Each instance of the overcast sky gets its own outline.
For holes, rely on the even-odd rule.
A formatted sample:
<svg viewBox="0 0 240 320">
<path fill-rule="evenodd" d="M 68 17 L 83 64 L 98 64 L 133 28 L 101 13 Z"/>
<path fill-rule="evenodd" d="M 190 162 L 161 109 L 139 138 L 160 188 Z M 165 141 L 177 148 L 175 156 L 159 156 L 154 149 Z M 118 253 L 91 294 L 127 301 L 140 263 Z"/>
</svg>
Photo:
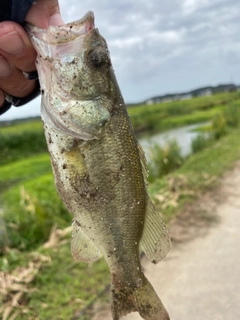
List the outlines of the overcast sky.
<svg viewBox="0 0 240 320">
<path fill-rule="evenodd" d="M 108 44 L 113 65 L 125 102 L 138 102 L 154 96 L 169 93 L 188 91 L 202 86 L 223 84 L 232 82 L 240 85 L 240 0 L 170 0 L 166 1 L 152 0 L 59 0 L 62 15 L 65 22 L 70 22 L 81 18 L 89 9 L 95 13 L 95 25 L 106 40 Z M 23 117 L 39 114 L 40 98 L 21 108 L 13 108 L 0 119 Z"/>
</svg>

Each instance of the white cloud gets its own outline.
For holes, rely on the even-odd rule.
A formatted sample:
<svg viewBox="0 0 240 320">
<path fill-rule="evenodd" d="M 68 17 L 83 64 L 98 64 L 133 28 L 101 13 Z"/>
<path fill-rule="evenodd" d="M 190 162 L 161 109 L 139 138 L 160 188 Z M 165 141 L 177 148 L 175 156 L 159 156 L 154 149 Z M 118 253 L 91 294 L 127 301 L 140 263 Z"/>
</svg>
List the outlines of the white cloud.
<svg viewBox="0 0 240 320">
<path fill-rule="evenodd" d="M 196 11 L 200 9 L 202 9 L 207 8 L 207 7 L 212 5 L 213 4 L 217 4 L 222 1 L 220 0 L 200 0 L 202 1 L 196 0 L 184 0 L 182 1 L 183 5 L 183 10 L 184 14 L 192 14 Z"/>
</svg>

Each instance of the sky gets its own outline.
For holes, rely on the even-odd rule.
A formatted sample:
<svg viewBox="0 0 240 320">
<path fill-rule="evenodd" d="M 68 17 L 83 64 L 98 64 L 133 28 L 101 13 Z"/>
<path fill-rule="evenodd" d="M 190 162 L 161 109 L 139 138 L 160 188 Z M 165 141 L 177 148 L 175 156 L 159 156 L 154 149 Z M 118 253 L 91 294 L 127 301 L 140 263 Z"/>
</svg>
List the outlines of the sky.
<svg viewBox="0 0 240 320">
<path fill-rule="evenodd" d="M 126 103 L 140 102 L 152 97 L 169 93 L 185 92 L 208 85 L 214 86 L 219 84 L 230 83 L 240 84 L 240 0 L 170 0 L 166 1 L 154 0 L 84 0 L 59 0 L 63 20 L 67 23 L 80 19 L 89 9 L 95 13 L 95 25 L 106 40 L 110 51 L 111 58 L 120 88 Z M 0 120 L 40 115 L 40 97 L 28 104 L 20 108 L 13 108 L 0 118 Z"/>
</svg>

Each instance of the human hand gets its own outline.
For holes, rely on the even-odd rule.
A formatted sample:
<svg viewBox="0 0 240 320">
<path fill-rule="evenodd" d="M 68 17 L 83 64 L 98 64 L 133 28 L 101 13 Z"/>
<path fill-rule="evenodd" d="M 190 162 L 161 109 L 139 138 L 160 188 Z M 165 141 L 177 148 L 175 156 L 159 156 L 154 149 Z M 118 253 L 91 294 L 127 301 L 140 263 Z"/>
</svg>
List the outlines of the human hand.
<svg viewBox="0 0 240 320">
<path fill-rule="evenodd" d="M 10 21 L 0 22 L 0 113 L 10 108 L 11 104 L 7 103 L 5 99 L 5 93 L 10 96 L 17 97 L 13 102 L 18 98 L 22 98 L 20 104 L 23 104 L 29 101 L 37 95 L 39 91 L 37 80 L 33 80 L 37 78 L 36 68 L 35 65 L 36 53 L 26 32 L 20 24 Z M 59 5 L 57 0 L 37 0 L 36 4 L 32 5 L 25 19 L 25 21 L 42 28 L 46 28 L 50 25 L 59 25 L 64 23 L 60 15 Z M 34 79 L 29 81 L 29 77 Z"/>
</svg>

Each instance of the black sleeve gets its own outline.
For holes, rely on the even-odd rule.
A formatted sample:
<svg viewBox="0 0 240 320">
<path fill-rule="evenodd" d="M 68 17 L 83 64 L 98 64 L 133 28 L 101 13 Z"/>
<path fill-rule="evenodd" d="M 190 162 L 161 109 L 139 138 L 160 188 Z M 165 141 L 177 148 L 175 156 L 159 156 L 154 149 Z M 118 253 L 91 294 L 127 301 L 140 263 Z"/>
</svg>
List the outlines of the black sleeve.
<svg viewBox="0 0 240 320">
<path fill-rule="evenodd" d="M 37 0 L 0 0 L 0 22 L 8 20 L 16 22 L 22 25 L 23 25 L 26 16 L 29 10 L 33 4 Z M 30 101 L 36 97 L 40 92 L 40 88 L 39 83 L 37 80 L 36 86 L 34 90 L 31 94 L 24 98 L 18 98 L 9 96 L 11 99 L 11 101 L 7 101 L 6 98 L 4 104 L 0 109 L 0 115 L 1 115 L 10 109 L 12 104 L 16 106 L 20 106 Z"/>
<path fill-rule="evenodd" d="M 37 0 L 0 0 L 0 21 L 11 20 L 9 21 L 14 21 L 22 25 L 29 10 L 33 4 Z"/>
</svg>

